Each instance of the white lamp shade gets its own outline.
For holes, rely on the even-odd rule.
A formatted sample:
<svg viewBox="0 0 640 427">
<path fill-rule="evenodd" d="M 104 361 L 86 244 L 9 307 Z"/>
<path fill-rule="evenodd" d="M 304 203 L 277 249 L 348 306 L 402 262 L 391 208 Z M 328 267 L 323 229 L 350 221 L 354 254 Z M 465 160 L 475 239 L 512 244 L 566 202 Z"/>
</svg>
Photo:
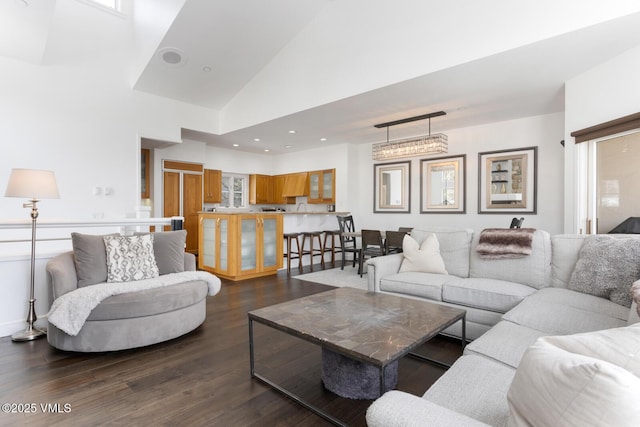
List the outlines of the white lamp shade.
<svg viewBox="0 0 640 427">
<path fill-rule="evenodd" d="M 5 197 L 12 197 L 32 199 L 59 199 L 59 194 L 55 176 L 53 171 L 26 169 L 19 169 L 13 168 L 6 188 Z"/>
</svg>

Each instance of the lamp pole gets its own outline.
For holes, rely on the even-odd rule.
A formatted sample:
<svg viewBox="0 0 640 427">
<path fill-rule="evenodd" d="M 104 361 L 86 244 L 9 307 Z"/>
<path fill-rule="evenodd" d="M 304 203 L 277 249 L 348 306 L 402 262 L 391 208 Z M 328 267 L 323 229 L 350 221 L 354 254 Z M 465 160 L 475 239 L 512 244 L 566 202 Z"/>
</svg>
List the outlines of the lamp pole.
<svg viewBox="0 0 640 427">
<path fill-rule="evenodd" d="M 35 310 L 35 299 L 34 295 L 35 289 L 35 253 L 36 231 L 36 223 L 38 216 L 37 204 L 38 200 L 34 198 L 28 203 L 23 204 L 23 208 L 31 208 L 32 230 L 31 253 L 30 289 L 29 309 L 26 321 L 28 325 L 26 330 L 13 334 L 11 337 L 13 341 L 29 341 L 42 337 L 47 334 L 45 331 L 35 327 L 34 324 L 36 322 L 37 318 Z"/>
</svg>

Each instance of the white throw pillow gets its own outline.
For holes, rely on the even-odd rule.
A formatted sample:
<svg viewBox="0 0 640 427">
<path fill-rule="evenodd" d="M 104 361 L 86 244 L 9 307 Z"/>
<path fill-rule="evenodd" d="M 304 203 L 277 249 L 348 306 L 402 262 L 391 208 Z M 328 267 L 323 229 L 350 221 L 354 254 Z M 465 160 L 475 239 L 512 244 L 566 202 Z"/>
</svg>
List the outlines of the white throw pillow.
<svg viewBox="0 0 640 427">
<path fill-rule="evenodd" d="M 153 234 L 129 236 L 104 236 L 107 259 L 107 282 L 125 282 L 153 278 L 158 276 L 159 272 L 155 258 L 153 244 Z"/>
<path fill-rule="evenodd" d="M 518 367 L 507 396 L 510 409 L 509 426 L 520 426 L 636 426 L 640 417 L 640 405 L 636 404 L 640 392 L 640 379 L 631 372 L 637 368 L 640 345 L 640 328 L 633 326 L 570 336 L 546 337 L 540 338 L 527 349 Z M 627 365 L 629 371 L 617 364 Z M 611 361 L 598 358 L 600 356 Z"/>
<path fill-rule="evenodd" d="M 424 240 L 421 245 L 409 235 L 405 235 L 403 242 L 403 250 L 404 258 L 400 268 L 399 272 L 422 272 L 431 273 L 448 274 L 443 260 L 439 250 L 439 243 L 435 234 L 431 233 Z"/>
</svg>

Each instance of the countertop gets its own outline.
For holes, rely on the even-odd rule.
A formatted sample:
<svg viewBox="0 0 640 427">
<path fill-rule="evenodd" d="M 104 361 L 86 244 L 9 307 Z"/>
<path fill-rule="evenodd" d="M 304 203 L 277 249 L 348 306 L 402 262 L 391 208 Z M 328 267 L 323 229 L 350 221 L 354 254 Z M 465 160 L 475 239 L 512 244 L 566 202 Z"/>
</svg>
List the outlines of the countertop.
<svg viewBox="0 0 640 427">
<path fill-rule="evenodd" d="M 350 212 L 339 212 L 317 211 L 300 212 L 290 211 L 271 211 L 267 212 L 249 211 L 233 212 L 235 211 L 218 211 L 214 212 L 204 211 L 200 211 L 199 214 L 210 214 L 214 215 L 218 214 L 235 215 L 258 214 L 271 214 L 294 215 L 337 215 L 341 216 L 350 214 Z"/>
</svg>

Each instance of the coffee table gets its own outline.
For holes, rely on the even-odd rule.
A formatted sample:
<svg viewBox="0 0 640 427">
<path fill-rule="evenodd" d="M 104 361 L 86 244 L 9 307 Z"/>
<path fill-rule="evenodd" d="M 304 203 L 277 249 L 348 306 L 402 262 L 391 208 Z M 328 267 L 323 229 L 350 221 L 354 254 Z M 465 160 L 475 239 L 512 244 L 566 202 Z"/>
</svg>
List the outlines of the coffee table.
<svg viewBox="0 0 640 427">
<path fill-rule="evenodd" d="M 250 364 L 251 376 L 258 379 L 329 421 L 337 425 L 345 425 L 341 421 L 256 372 L 254 353 L 254 321 L 321 346 L 323 350 L 376 367 L 379 371 L 380 396 L 386 391 L 388 367 L 454 323 L 462 321 L 462 349 L 465 344 L 466 311 L 434 303 L 346 287 L 343 287 L 248 312 L 250 351 Z M 424 356 L 414 355 L 424 360 L 432 361 Z"/>
</svg>

